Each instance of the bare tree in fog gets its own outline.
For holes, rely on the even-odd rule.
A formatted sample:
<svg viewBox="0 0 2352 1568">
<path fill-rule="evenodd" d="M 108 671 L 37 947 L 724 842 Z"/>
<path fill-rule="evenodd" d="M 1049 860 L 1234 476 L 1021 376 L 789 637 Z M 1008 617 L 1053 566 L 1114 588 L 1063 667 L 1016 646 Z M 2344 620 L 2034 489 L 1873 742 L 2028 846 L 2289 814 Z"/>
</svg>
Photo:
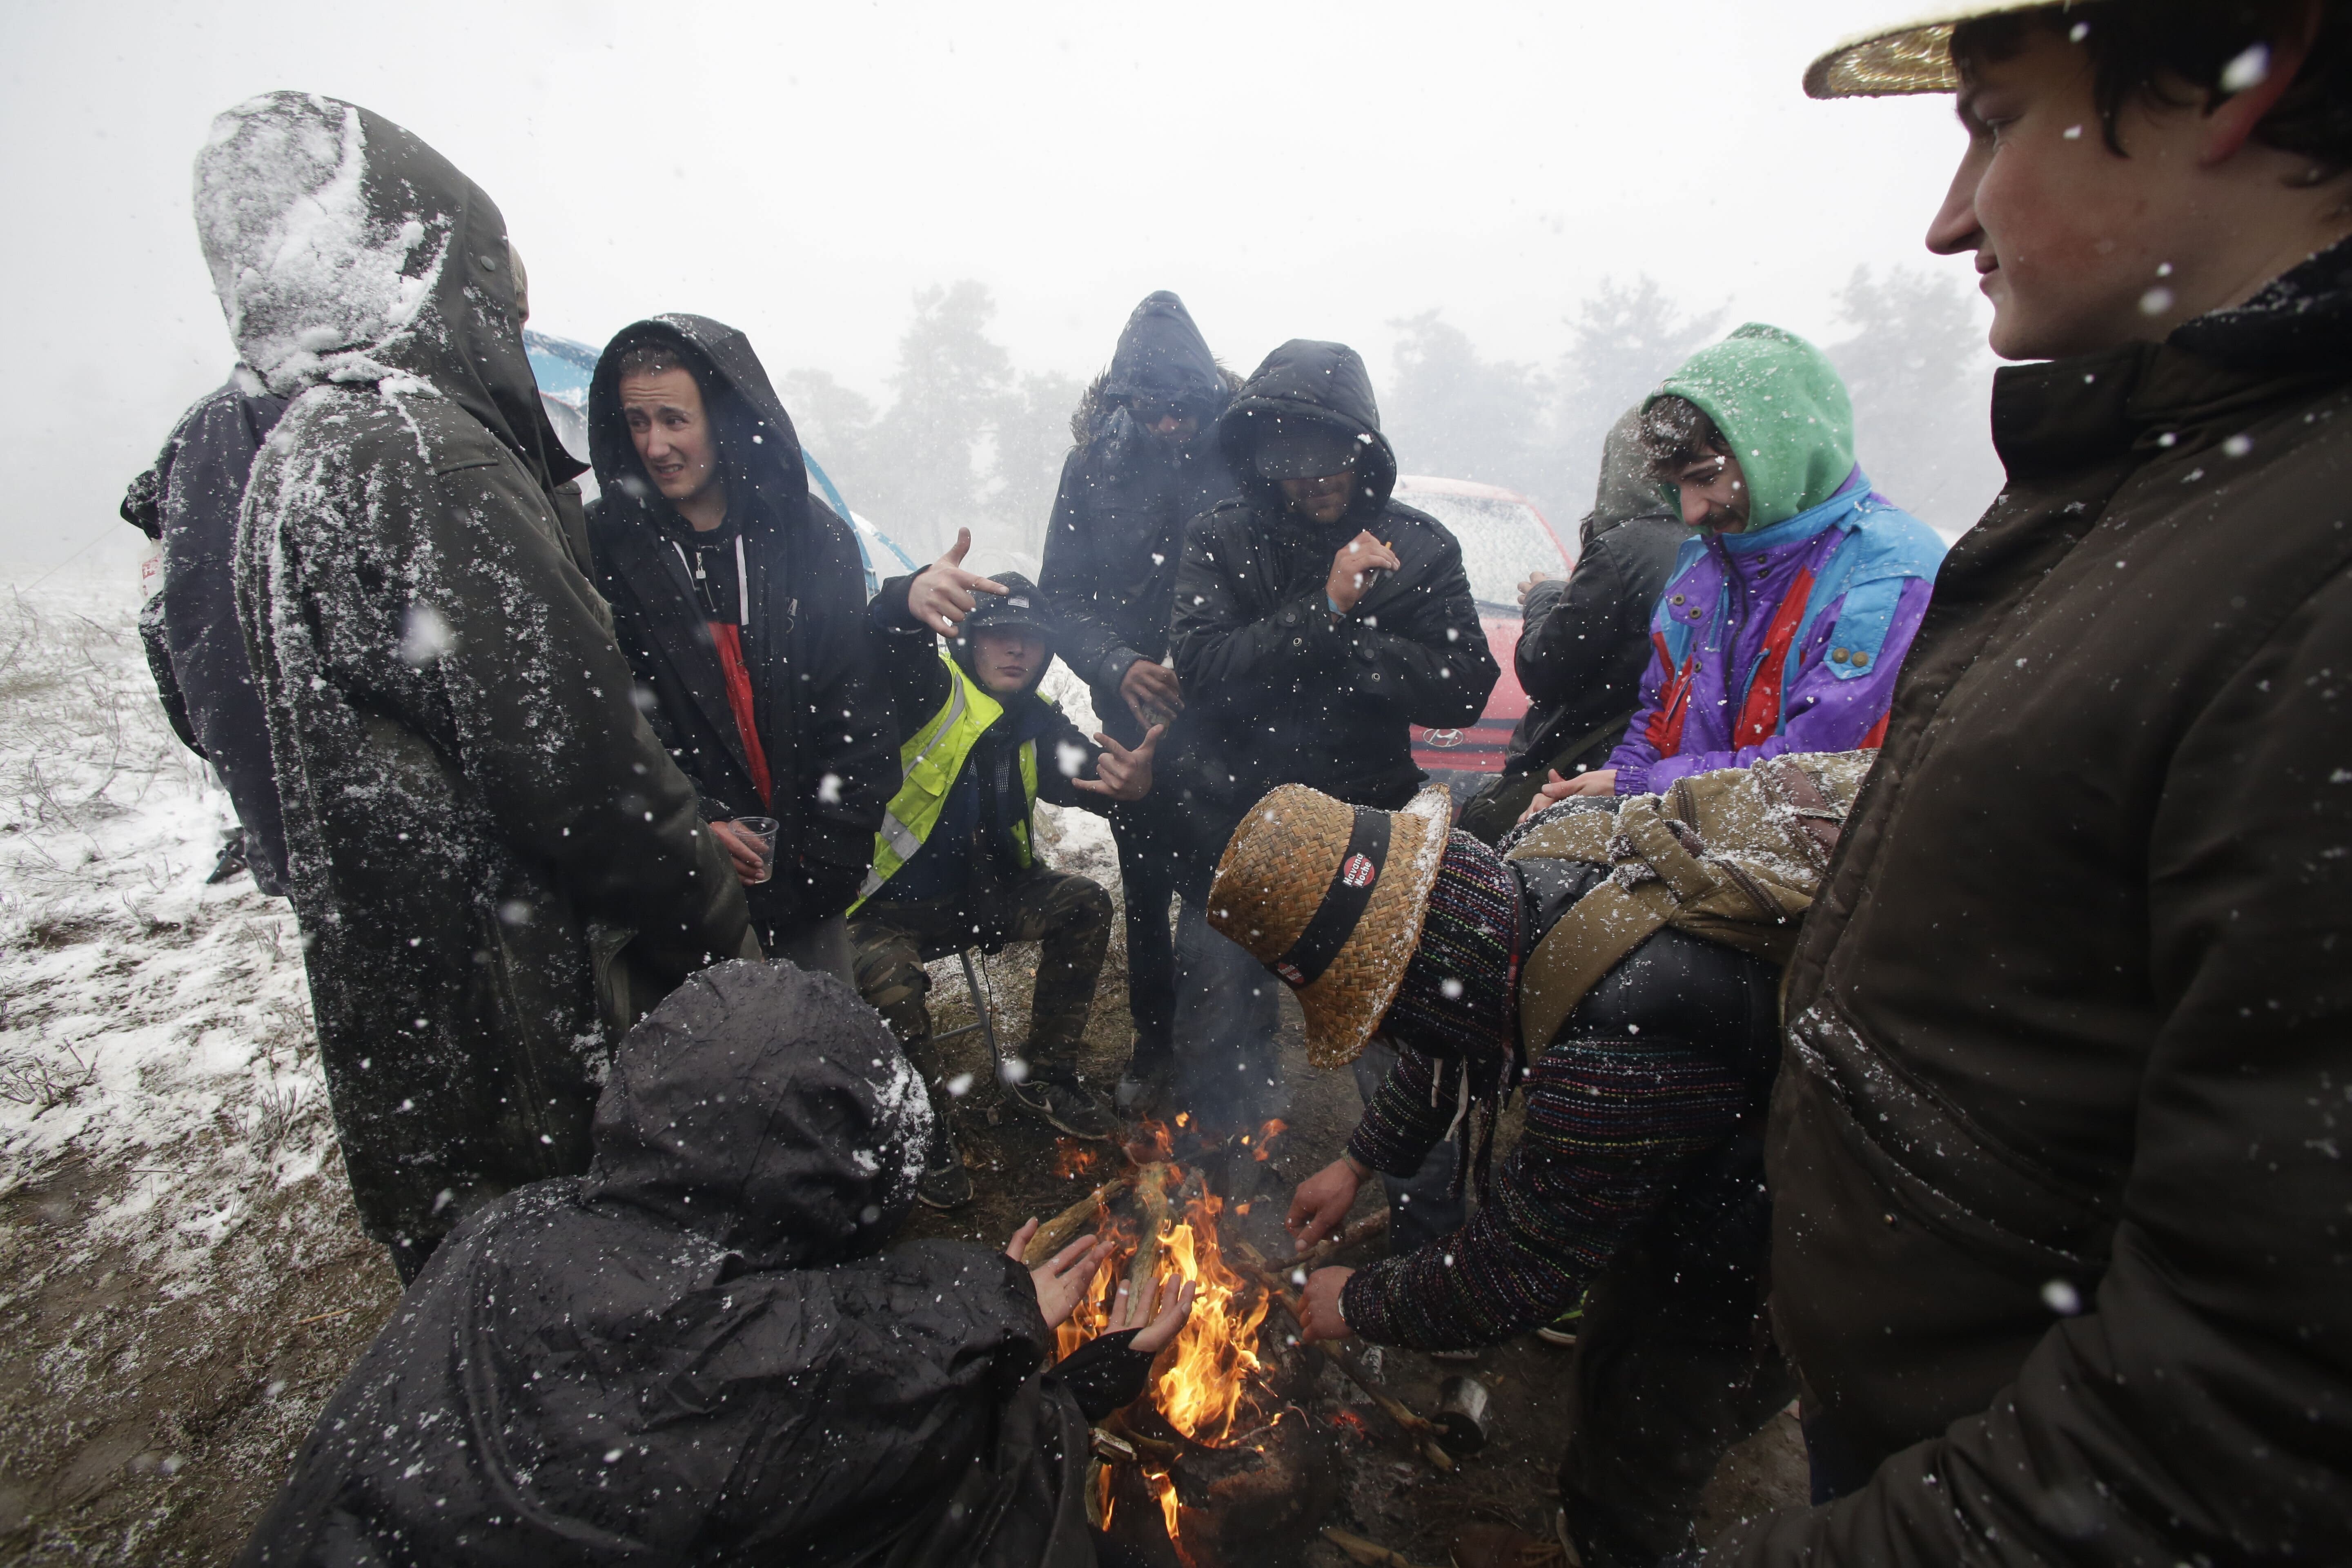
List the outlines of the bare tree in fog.
<svg viewBox="0 0 2352 1568">
<path fill-rule="evenodd" d="M 1393 380 L 1383 418 L 1406 470 L 1496 484 L 1526 492 L 1544 489 L 1550 460 L 1548 431 L 1553 391 L 1549 379 L 1533 364 L 1482 359 L 1467 335 L 1432 310 L 1388 323 L 1402 334 L 1393 350 Z"/>
<path fill-rule="evenodd" d="M 984 548 L 1033 570 L 1068 438 L 1066 420 L 1082 390 L 1076 379 L 1058 373 L 1015 374 L 1010 353 L 987 332 L 997 308 L 988 289 L 977 281 L 965 280 L 918 293 L 914 319 L 900 338 L 889 405 L 877 412 L 871 401 L 820 369 L 798 369 L 784 376 L 782 388 L 803 439 L 852 504 L 920 560 L 935 556 L 967 525 Z"/>
<path fill-rule="evenodd" d="M 1969 523 L 2000 488 L 2003 475 L 1987 434 L 1988 385 L 1991 363 L 1971 300 L 1962 284 L 1950 275 L 1898 268 L 1875 276 L 1868 266 L 1859 266 L 1839 293 L 1840 313 L 1854 333 L 1825 349 L 1850 388 L 1855 413 L 1858 458 L 1880 491 L 1936 526 L 1957 530 Z"/>
<path fill-rule="evenodd" d="M 1597 479 L 1602 441 L 1612 423 L 1694 352 L 1716 336 L 1727 312 L 1724 306 L 1690 315 L 1644 273 L 1627 284 L 1604 277 L 1570 319 L 1571 345 L 1560 363 L 1551 479 L 1545 495 L 1557 503 L 1545 509 L 1560 527 L 1588 510 Z"/>
</svg>

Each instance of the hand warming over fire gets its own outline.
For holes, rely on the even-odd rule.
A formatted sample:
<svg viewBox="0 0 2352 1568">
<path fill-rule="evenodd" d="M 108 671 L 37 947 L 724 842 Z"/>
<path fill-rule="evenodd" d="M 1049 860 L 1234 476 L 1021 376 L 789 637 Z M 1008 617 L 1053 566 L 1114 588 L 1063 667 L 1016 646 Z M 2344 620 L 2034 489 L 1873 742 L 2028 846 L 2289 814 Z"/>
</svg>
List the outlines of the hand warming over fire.
<svg viewBox="0 0 2352 1568">
<path fill-rule="evenodd" d="M 1139 1328 L 1129 1348 L 1142 1354 L 1155 1354 L 1172 1342 L 1189 1319 L 1195 1296 L 1194 1281 L 1178 1279 L 1171 1289 L 1163 1281 L 1155 1281 L 1140 1301 L 1132 1300 L 1129 1285 L 1123 1281 L 1118 1285 L 1105 1330 L 1108 1334 Z"/>
<path fill-rule="evenodd" d="M 1286 1227 L 1294 1237 L 1294 1254 L 1302 1253 L 1340 1227 L 1370 1170 L 1345 1154 L 1297 1186 L 1286 1219 Z"/>
<path fill-rule="evenodd" d="M 1154 724 L 1133 750 L 1123 746 L 1107 733 L 1098 733 L 1094 739 L 1104 749 L 1097 763 L 1097 779 L 1074 778 L 1069 782 L 1076 788 L 1123 802 L 1139 801 L 1150 792 L 1153 777 L 1152 758 L 1165 725 Z"/>
<path fill-rule="evenodd" d="M 1084 1295 L 1109 1246 L 1108 1242 L 1091 1236 L 1075 1241 L 1029 1274 L 1048 1329 L 1057 1327 L 1069 1317 Z M 1040 1226 L 1034 1217 L 1017 1231 L 1007 1245 L 1006 1255 L 1017 1262 L 1024 1260 L 1026 1247 Z"/>
<path fill-rule="evenodd" d="M 1340 1341 L 1351 1337 L 1352 1332 L 1344 1317 L 1340 1304 L 1341 1291 L 1355 1270 L 1346 1267 L 1328 1267 L 1312 1272 L 1302 1292 L 1301 1316 L 1302 1338 L 1307 1341 Z"/>
</svg>

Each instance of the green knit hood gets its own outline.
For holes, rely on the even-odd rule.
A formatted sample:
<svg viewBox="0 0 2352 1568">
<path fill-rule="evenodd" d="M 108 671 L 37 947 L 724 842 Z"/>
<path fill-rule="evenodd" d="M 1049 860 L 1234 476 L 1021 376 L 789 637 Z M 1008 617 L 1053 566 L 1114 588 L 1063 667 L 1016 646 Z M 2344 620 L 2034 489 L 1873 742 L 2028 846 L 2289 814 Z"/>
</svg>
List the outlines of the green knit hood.
<svg viewBox="0 0 2352 1568">
<path fill-rule="evenodd" d="M 1684 397 L 1706 412 L 1726 437 L 1745 474 L 1750 495 L 1749 532 L 1783 521 L 1830 500 L 1851 476 L 1855 464 L 1851 399 L 1842 379 L 1821 350 L 1790 331 L 1752 321 L 1694 355 L 1663 383 L 1643 406 L 1668 395 Z"/>
</svg>

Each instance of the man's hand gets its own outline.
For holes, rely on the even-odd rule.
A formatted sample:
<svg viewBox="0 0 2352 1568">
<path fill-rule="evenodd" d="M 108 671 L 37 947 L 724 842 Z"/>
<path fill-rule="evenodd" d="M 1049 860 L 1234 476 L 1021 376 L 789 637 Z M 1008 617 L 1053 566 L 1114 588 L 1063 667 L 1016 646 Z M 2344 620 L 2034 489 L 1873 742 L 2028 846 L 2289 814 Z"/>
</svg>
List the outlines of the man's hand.
<svg viewBox="0 0 2352 1568">
<path fill-rule="evenodd" d="M 1549 771 L 1547 782 L 1541 785 L 1519 819 L 1523 821 L 1543 809 L 1562 800 L 1581 796 L 1606 796 L 1614 795 L 1615 769 L 1587 771 L 1571 779 L 1565 778 L 1556 770 Z"/>
<path fill-rule="evenodd" d="M 915 576 L 908 591 L 908 609 L 913 619 L 950 637 L 975 607 L 975 592 L 1004 595 L 1009 591 L 999 583 L 966 571 L 961 565 L 971 544 L 969 528 L 961 528 L 955 543 L 943 556 Z"/>
<path fill-rule="evenodd" d="M 1345 1267 L 1328 1267 L 1316 1270 L 1309 1276 L 1302 1294 L 1302 1338 L 1307 1341 L 1342 1341 L 1353 1336 L 1346 1321 L 1340 1305 L 1341 1291 L 1355 1270 Z"/>
<path fill-rule="evenodd" d="M 1360 532 L 1335 554 L 1326 586 L 1327 598 L 1343 613 L 1351 612 L 1370 586 L 1367 574 L 1377 571 L 1394 572 L 1402 569 L 1398 556 L 1367 530 Z"/>
<path fill-rule="evenodd" d="M 1339 1228 L 1358 1195 L 1361 1184 L 1370 1172 L 1346 1154 L 1305 1181 L 1296 1189 L 1286 1221 L 1286 1227 L 1295 1238 L 1294 1254 L 1306 1250 Z"/>
<path fill-rule="evenodd" d="M 1180 1280 L 1167 1289 L 1155 1279 L 1139 1301 L 1131 1300 L 1129 1285 L 1123 1281 L 1118 1286 L 1104 1332 L 1117 1332 L 1130 1329 L 1141 1329 L 1130 1343 L 1131 1349 L 1152 1355 L 1172 1342 L 1189 1318 L 1196 1289 L 1191 1280 Z"/>
<path fill-rule="evenodd" d="M 731 821 L 719 821 L 708 824 L 722 849 L 727 853 L 740 881 L 748 885 L 755 885 L 763 879 L 764 864 L 761 854 L 762 845 L 756 836 Z"/>
<path fill-rule="evenodd" d="M 1120 681 L 1120 694 L 1138 721 L 1145 726 L 1164 725 L 1184 709 L 1180 681 L 1176 672 L 1153 660 L 1139 658 L 1130 665 Z"/>
<path fill-rule="evenodd" d="M 1057 1327 L 1069 1317 L 1087 1292 L 1101 1262 L 1110 1250 L 1108 1242 L 1092 1236 L 1079 1238 L 1030 1274 L 1041 1311 L 1049 1328 Z M 1006 1255 L 1016 1262 L 1025 1262 L 1026 1249 L 1040 1226 L 1033 1217 L 1017 1231 L 1007 1245 Z"/>
<path fill-rule="evenodd" d="M 1538 584 L 1554 580 L 1549 574 L 1535 572 L 1518 584 L 1517 591 L 1519 604 L 1524 608 Z"/>
<path fill-rule="evenodd" d="M 1073 778 L 1073 786 L 1122 802 L 1135 802 L 1147 796 L 1153 784 L 1152 758 L 1165 726 L 1154 725 L 1133 750 L 1126 749 L 1107 733 L 1098 733 L 1093 738 L 1104 749 L 1097 763 L 1097 779 Z"/>
</svg>

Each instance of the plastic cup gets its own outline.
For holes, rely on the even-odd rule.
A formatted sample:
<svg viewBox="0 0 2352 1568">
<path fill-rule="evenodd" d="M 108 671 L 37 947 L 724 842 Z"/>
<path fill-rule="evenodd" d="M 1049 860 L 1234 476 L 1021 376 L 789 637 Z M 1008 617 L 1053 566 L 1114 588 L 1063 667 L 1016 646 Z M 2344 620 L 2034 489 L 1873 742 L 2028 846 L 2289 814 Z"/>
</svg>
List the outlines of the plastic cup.
<svg viewBox="0 0 2352 1568">
<path fill-rule="evenodd" d="M 781 824 L 778 819 L 763 816 L 746 816 L 735 819 L 735 826 L 751 834 L 759 842 L 761 859 L 761 872 L 753 881 L 757 883 L 764 883 L 772 879 Z"/>
</svg>

